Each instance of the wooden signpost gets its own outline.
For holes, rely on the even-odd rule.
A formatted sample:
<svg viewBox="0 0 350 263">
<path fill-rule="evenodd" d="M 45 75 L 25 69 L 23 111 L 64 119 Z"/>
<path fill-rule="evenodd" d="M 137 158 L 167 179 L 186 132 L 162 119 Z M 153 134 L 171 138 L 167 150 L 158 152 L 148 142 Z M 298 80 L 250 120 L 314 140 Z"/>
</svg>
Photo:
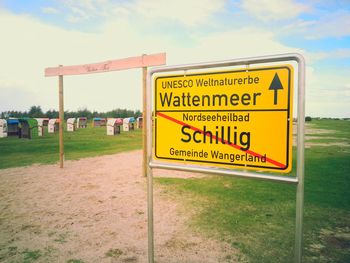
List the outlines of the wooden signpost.
<svg viewBox="0 0 350 263">
<path fill-rule="evenodd" d="M 89 64 L 66 66 L 50 67 L 45 69 L 45 77 L 59 76 L 59 120 L 60 118 L 59 127 L 59 136 L 60 168 L 63 168 L 64 164 L 64 144 L 63 135 L 64 113 L 63 79 L 63 75 L 77 75 L 108 72 L 136 68 L 142 68 L 143 76 L 143 126 L 146 127 L 146 89 L 147 67 L 153 66 L 164 65 L 166 62 L 166 53 L 156 53 L 158 54 L 145 55 L 114 60 L 110 60 L 102 62 Z M 143 175 L 146 176 L 146 171 L 147 167 L 146 160 L 146 148 L 147 134 L 144 128 L 143 131 Z"/>
</svg>

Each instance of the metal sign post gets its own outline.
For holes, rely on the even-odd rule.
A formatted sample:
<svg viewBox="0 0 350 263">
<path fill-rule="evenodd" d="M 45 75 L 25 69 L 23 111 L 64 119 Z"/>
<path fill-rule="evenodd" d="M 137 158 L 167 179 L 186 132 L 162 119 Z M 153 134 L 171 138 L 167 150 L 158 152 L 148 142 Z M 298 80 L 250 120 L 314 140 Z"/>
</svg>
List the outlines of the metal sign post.
<svg viewBox="0 0 350 263">
<path fill-rule="evenodd" d="M 147 206 L 148 228 L 148 263 L 154 263 L 154 231 L 153 208 L 153 173 L 152 168 L 149 164 L 152 159 L 152 125 L 153 121 L 152 108 L 152 99 L 151 80 L 152 82 L 151 75 L 150 71 L 147 76 L 147 86 L 148 88 L 146 94 L 146 113 L 147 118 L 144 117 L 146 124 L 147 139 L 146 146 L 146 151 L 147 173 Z"/>
<path fill-rule="evenodd" d="M 303 221 L 304 199 L 304 170 L 305 172 L 304 163 L 304 154 L 305 146 L 304 148 L 305 140 L 304 142 L 305 126 L 305 61 L 303 57 L 299 55 L 297 61 L 299 63 L 298 72 L 298 112 L 297 143 L 297 176 L 298 180 L 296 196 L 296 217 L 295 252 L 295 262 L 299 263 L 302 262 L 302 251 Z"/>
<path fill-rule="evenodd" d="M 304 177 L 304 91 L 305 65 L 303 57 L 298 54 L 285 54 L 275 56 L 257 57 L 217 62 L 164 67 L 152 69 L 148 74 L 147 111 L 147 157 L 149 166 L 148 173 L 148 222 L 149 262 L 154 262 L 153 223 L 153 185 L 152 168 L 157 168 L 217 174 L 276 181 L 297 184 L 295 262 L 301 262 Z M 292 139 L 294 67 L 288 64 L 281 64 L 292 60 L 298 64 L 298 117 L 297 162 L 296 177 L 276 175 L 267 172 L 289 173 L 292 169 Z"/>
</svg>

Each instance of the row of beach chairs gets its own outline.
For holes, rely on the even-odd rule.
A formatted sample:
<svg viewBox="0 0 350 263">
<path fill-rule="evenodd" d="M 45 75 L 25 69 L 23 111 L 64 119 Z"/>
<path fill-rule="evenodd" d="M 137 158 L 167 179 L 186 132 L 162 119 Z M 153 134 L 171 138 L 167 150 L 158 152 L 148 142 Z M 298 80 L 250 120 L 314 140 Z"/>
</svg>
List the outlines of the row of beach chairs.
<svg viewBox="0 0 350 263">
<path fill-rule="evenodd" d="M 38 118 L 9 118 L 8 120 L 0 119 L 0 138 L 11 136 L 16 136 L 20 138 L 26 138 L 30 139 L 36 136 L 44 136 L 44 127 L 48 127 L 47 128 L 48 133 L 54 133 L 58 132 L 59 126 L 59 119 Z M 126 131 L 130 131 L 136 129 L 134 128 L 142 129 L 142 117 L 138 117 L 135 121 L 135 117 L 130 117 L 128 118 L 93 118 L 92 123 L 93 127 L 99 127 L 106 126 L 107 135 L 113 135 L 120 134 L 121 130 Z M 67 118 L 67 132 L 73 132 L 81 128 L 87 128 L 88 119 L 85 117 L 81 117 L 77 118 Z"/>
</svg>

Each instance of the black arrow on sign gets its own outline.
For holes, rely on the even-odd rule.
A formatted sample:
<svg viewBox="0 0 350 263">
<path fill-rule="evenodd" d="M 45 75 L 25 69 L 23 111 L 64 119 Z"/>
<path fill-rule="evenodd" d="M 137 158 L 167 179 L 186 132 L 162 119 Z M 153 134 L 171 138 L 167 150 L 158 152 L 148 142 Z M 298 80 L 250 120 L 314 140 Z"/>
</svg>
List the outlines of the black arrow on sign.
<svg viewBox="0 0 350 263">
<path fill-rule="evenodd" d="M 274 77 L 271 84 L 269 88 L 269 90 L 274 90 L 274 105 L 276 105 L 277 104 L 278 90 L 282 90 L 283 88 L 282 84 L 277 73 L 275 73 Z"/>
</svg>

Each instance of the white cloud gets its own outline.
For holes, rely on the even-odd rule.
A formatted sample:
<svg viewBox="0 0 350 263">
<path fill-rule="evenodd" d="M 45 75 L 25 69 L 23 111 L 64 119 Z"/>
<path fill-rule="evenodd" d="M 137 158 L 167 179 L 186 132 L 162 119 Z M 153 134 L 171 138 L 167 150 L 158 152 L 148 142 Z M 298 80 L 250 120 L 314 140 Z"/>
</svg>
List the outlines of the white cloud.
<svg viewBox="0 0 350 263">
<path fill-rule="evenodd" d="M 35 94 L 36 99 L 29 98 L 20 105 L 12 105 L 17 109 L 28 109 L 35 101 L 41 101 L 40 105 L 46 110 L 57 106 L 57 77 L 44 78 L 44 68 L 59 65 L 71 65 L 91 63 L 107 60 L 167 51 L 167 64 L 176 64 L 200 62 L 253 55 L 260 55 L 286 51 L 289 49 L 273 40 L 273 35 L 267 32 L 251 29 L 240 30 L 201 36 L 193 36 L 198 40 L 191 46 L 184 46 L 170 40 L 168 36 L 143 34 L 134 28 L 125 20 L 116 20 L 104 25 L 98 33 L 89 34 L 76 31 L 66 30 L 43 24 L 33 18 L 9 14 L 0 16 L 0 30 L 3 34 L 2 48 L 0 52 L 1 61 L 0 88 L 8 87 L 10 81 L 14 81 L 12 86 L 18 90 Z M 141 109 L 141 70 L 136 70 L 79 76 L 64 77 L 65 93 L 65 108 L 72 110 L 88 105 L 88 108 L 100 110 L 110 110 L 117 107 L 135 109 Z M 10 29 L 6 27 L 7 23 L 13 25 Z"/>
<path fill-rule="evenodd" d="M 309 28 L 309 33 L 307 37 L 311 39 L 317 39 L 327 37 L 334 37 L 338 38 L 346 36 L 350 36 L 350 13 L 345 11 L 340 11 L 326 15 L 321 16 L 319 20 Z"/>
<path fill-rule="evenodd" d="M 179 0 L 175 1 L 161 0 L 147 0 L 121 1 L 99 0 L 95 1 L 89 0 L 67 0 L 63 1 L 64 5 L 69 11 L 65 19 L 69 22 L 80 22 L 99 17 L 111 18 L 115 16 L 128 16 L 129 19 L 147 19 L 148 21 L 155 21 L 159 22 L 164 21 L 171 21 L 188 26 L 195 26 L 204 24 L 209 22 L 212 16 L 217 13 L 224 10 L 226 0 L 218 0 L 214 1 L 208 0 Z"/>
<path fill-rule="evenodd" d="M 290 52 L 303 52 L 282 44 L 276 40 L 276 36 L 269 31 L 251 27 L 219 32 L 203 34 L 191 32 L 191 44 L 171 38 L 171 34 L 151 33 L 135 26 L 126 19 L 110 19 L 95 33 L 84 33 L 60 28 L 44 24 L 39 21 L 28 16 L 20 16 L 2 13 L 0 17 L 0 32 L 2 32 L 2 40 L 0 52 L 0 94 L 6 94 L 10 96 L 17 94 L 27 99 L 15 100 L 11 104 L 3 102 L 11 99 L 0 95 L 0 112 L 6 110 L 28 110 L 31 105 L 40 105 L 45 110 L 58 107 L 57 77 L 44 78 L 44 68 L 59 65 L 72 65 L 99 62 L 112 59 L 162 52 L 167 52 L 167 65 L 223 60 L 234 58 L 257 56 Z M 141 100 L 142 96 L 141 85 L 141 69 L 80 76 L 70 76 L 64 77 L 65 97 L 65 109 L 74 110 L 85 106 L 92 110 L 105 111 L 117 108 L 141 109 Z M 337 78 L 330 73 L 323 78 L 323 72 L 316 72 L 311 69 L 307 76 L 308 84 L 307 88 L 308 96 L 307 107 L 310 112 L 327 115 L 327 108 L 323 108 L 319 105 L 330 100 L 327 93 L 332 86 L 330 80 L 349 84 L 347 73 L 338 73 L 342 76 Z M 343 86 L 337 86 L 337 93 L 339 104 L 339 109 L 335 106 L 335 110 L 345 114 L 345 107 L 341 106 L 348 94 Z M 337 56 L 348 56 L 349 49 L 334 51 Z M 318 94 L 324 94 L 323 99 L 315 99 Z"/>
<path fill-rule="evenodd" d="M 328 70 L 317 71 L 313 68 L 307 67 L 306 76 L 306 110 L 308 115 L 324 117 L 350 117 L 350 111 L 349 107 L 350 99 L 350 83 L 346 71 L 342 71 L 336 72 L 333 70 L 328 69 Z"/>
<path fill-rule="evenodd" d="M 41 10 L 43 13 L 48 14 L 56 14 L 60 13 L 59 10 L 53 7 L 42 7 Z"/>
<path fill-rule="evenodd" d="M 294 48 L 291 48 L 282 44 L 275 40 L 275 35 L 271 32 L 264 30 L 251 27 L 211 34 L 199 39 L 199 53 L 206 54 L 203 52 L 213 53 L 222 58 L 227 58 L 228 55 L 234 57 L 246 57 L 267 55 L 299 51 Z"/>
<path fill-rule="evenodd" d="M 97 17 L 105 17 L 111 15 L 111 11 L 115 5 L 112 1 L 108 0 L 63 0 L 61 7 L 62 9 L 62 5 L 66 9 L 65 14 L 66 12 L 66 21 L 72 23 L 78 23 L 88 21 L 89 19 L 93 19 Z"/>
<path fill-rule="evenodd" d="M 350 58 L 350 48 L 343 48 L 341 49 L 336 49 L 331 51 L 325 52 L 312 52 L 308 53 L 308 56 L 310 60 L 310 62 L 314 63 L 320 60 L 331 59 L 346 59 Z"/>
<path fill-rule="evenodd" d="M 71 9 L 72 13 L 67 15 L 66 20 L 71 23 L 77 23 L 82 22 L 91 18 L 91 15 L 87 12 L 86 11 L 79 8 L 73 7 Z"/>
<path fill-rule="evenodd" d="M 0 32 L 2 32 L 2 40 L 0 52 L 0 65 L 1 69 L 0 74 L 0 112 L 8 109 L 8 105 L 17 110 L 26 110 L 31 106 L 39 102 L 43 109 L 57 108 L 57 77 L 44 78 L 44 68 L 60 65 L 71 65 L 91 63 L 120 58 L 140 55 L 144 53 L 153 53 L 165 51 L 158 46 L 166 46 L 166 42 L 161 39 L 156 40 L 146 36 L 140 35 L 125 21 L 115 21 L 105 26 L 99 33 L 91 34 L 61 28 L 44 24 L 30 16 L 19 16 L 4 12 L 0 16 Z M 129 71 L 117 72 L 84 76 L 70 76 L 64 78 L 65 92 L 65 105 L 66 109 L 74 110 L 87 105 L 89 109 L 106 110 L 117 108 L 141 109 L 141 70 L 131 70 Z M 17 91 L 14 93 L 31 94 L 24 100 L 14 100 L 11 104 L 1 101 L 10 99 L 3 96 L 5 94 L 13 94 L 9 90 Z M 6 89 L 7 93 L 1 93 Z M 11 23 L 11 27 L 6 26 Z"/>
<path fill-rule="evenodd" d="M 339 11 L 331 13 L 322 14 L 317 18 L 307 21 L 300 19 L 290 24 L 283 29 L 284 34 L 291 35 L 299 34 L 303 35 L 307 39 L 311 39 L 334 38 L 340 38 L 350 36 L 350 13 L 347 11 Z"/>
<path fill-rule="evenodd" d="M 218 0 L 214 1 L 208 0 L 194 0 L 190 1 L 186 0 L 169 1 L 165 0 L 151 0 L 147 1 L 137 0 L 132 8 L 139 14 L 149 19 L 157 19 L 166 21 L 167 20 L 172 20 L 184 25 L 191 26 L 202 24 L 208 22 L 213 14 L 218 12 L 223 11 L 226 0 Z"/>
<path fill-rule="evenodd" d="M 301 14 L 310 10 L 310 6 L 291 0 L 242 0 L 241 7 L 246 11 L 252 15 L 260 20 L 265 21 L 271 21 L 284 20 L 294 18 Z"/>
<path fill-rule="evenodd" d="M 113 1 L 105 0 L 62 0 L 63 4 L 68 8 L 77 9 L 83 10 L 91 12 L 96 12 L 99 10 L 103 9 L 107 6 L 109 6 L 112 2 Z"/>
</svg>

